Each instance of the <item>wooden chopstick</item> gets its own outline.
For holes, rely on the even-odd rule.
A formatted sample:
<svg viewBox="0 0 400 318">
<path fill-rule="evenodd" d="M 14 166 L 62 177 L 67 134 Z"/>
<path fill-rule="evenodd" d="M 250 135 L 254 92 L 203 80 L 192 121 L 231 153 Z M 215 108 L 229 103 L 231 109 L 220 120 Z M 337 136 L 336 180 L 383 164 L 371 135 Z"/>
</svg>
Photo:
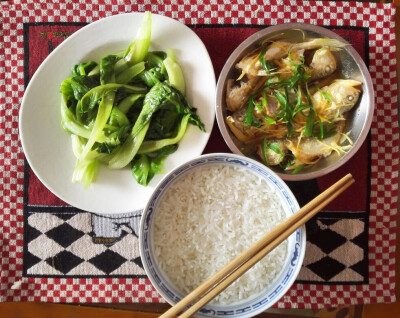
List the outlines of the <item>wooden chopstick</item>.
<svg viewBox="0 0 400 318">
<path fill-rule="evenodd" d="M 161 316 L 162 318 L 174 317 L 183 311 L 189 305 L 197 299 L 200 299 L 184 312 L 180 317 L 189 317 L 195 313 L 249 269 L 289 236 L 298 228 L 304 224 L 309 220 L 324 207 L 332 201 L 355 181 L 351 175 L 352 174 L 348 174 L 304 206 L 299 211 L 295 213 L 268 233 L 246 250 L 233 259 L 233 260 L 195 289 Z"/>
<path fill-rule="evenodd" d="M 251 258 L 222 281 L 201 298 L 187 310 L 178 317 L 189 317 L 194 314 L 205 305 L 231 284 L 270 252 L 281 243 L 289 236 L 321 210 L 321 209 L 329 203 L 323 202 L 322 202 L 313 209 L 303 218 L 296 221 L 291 226 L 280 233 L 276 239 L 274 239 Z M 328 199 L 330 202 L 354 182 L 354 180 L 348 182 Z"/>
</svg>

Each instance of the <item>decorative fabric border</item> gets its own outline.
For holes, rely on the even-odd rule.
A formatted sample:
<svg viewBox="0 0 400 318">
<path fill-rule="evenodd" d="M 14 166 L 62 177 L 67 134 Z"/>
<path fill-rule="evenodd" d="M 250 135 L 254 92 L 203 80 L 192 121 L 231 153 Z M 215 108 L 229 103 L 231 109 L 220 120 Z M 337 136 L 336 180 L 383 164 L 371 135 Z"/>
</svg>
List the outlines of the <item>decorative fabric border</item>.
<svg viewBox="0 0 400 318">
<path fill-rule="evenodd" d="M 101 1 L 94 3 L 39 1 L 32 3 L 17 1 L 0 4 L 0 87 L 0 195 L 2 199 L 0 203 L 1 255 L 0 301 L 92 302 L 163 302 L 146 279 L 105 278 L 93 279 L 26 278 L 22 277 L 24 157 L 18 138 L 18 112 L 24 89 L 24 48 L 23 23 L 46 22 L 79 22 L 88 23 L 109 15 L 126 12 L 147 10 L 174 18 L 186 24 L 246 24 L 269 25 L 292 22 L 302 22 L 329 26 L 350 26 L 367 27 L 370 31 L 369 47 L 370 69 L 376 94 L 377 109 L 371 129 L 371 145 L 373 168 L 371 175 L 371 198 L 369 224 L 370 228 L 370 241 L 377 244 L 369 246 L 369 285 L 332 285 L 296 284 L 276 305 L 281 308 L 288 307 L 312 308 L 350 304 L 390 302 L 394 301 L 395 269 L 395 246 L 398 180 L 399 149 L 394 19 L 395 7 L 391 4 L 360 3 L 356 2 L 290 1 L 271 1 L 267 6 L 261 1 L 205 1 L 201 4 L 195 1 L 161 2 L 140 1 L 136 4 L 131 4 L 127 1 Z M 387 152 L 393 154 L 390 158 L 386 156 Z"/>
</svg>

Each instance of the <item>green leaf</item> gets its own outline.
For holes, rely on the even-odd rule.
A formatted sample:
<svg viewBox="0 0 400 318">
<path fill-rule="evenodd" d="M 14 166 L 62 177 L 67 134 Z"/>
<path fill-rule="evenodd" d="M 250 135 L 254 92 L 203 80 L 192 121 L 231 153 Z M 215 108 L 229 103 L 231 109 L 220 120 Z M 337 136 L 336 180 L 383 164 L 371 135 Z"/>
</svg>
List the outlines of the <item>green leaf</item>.
<svg viewBox="0 0 400 318">
<path fill-rule="evenodd" d="M 190 116 L 191 115 L 187 114 L 182 117 L 182 118 L 181 122 L 179 126 L 178 131 L 175 137 L 158 140 L 144 141 L 141 146 L 138 152 L 138 154 L 148 153 L 156 151 L 164 147 L 169 145 L 176 144 L 182 139 L 184 135 L 189 121 Z"/>
<path fill-rule="evenodd" d="M 133 127 L 130 135 L 123 145 L 112 154 L 112 157 L 109 162 L 109 167 L 113 169 L 118 169 L 126 166 L 133 159 L 140 147 L 144 139 L 143 130 L 147 131 L 149 129 L 150 121 L 154 115 L 164 104 L 167 101 L 174 104 L 177 108 L 178 113 L 187 114 L 191 114 L 189 122 L 193 121 L 198 124 L 204 129 L 204 127 L 195 113 L 195 108 L 190 107 L 185 98 L 179 91 L 169 85 L 165 82 L 159 82 L 151 88 L 144 98 L 143 107 Z"/>
<path fill-rule="evenodd" d="M 131 167 L 131 171 L 134 178 L 138 183 L 144 186 L 147 186 L 149 181 L 148 179 L 150 171 L 150 161 L 147 155 L 137 155 L 132 162 Z"/>
<path fill-rule="evenodd" d="M 92 182 L 94 182 L 97 176 L 99 168 L 99 162 L 97 159 L 87 160 L 78 159 L 75 167 L 73 173 L 72 181 L 74 182 L 78 182 L 83 183 L 84 188 L 87 189 Z"/>
<path fill-rule="evenodd" d="M 296 174 L 303 170 L 304 169 L 306 165 L 303 164 L 298 166 L 294 169 L 293 168 L 292 174 Z"/>
<path fill-rule="evenodd" d="M 282 167 L 280 168 L 286 169 L 296 163 L 296 157 L 291 153 L 287 153 L 286 155 L 285 153 L 279 165 Z"/>
<path fill-rule="evenodd" d="M 129 46 L 124 55 L 124 59 L 131 65 L 144 61 L 147 56 L 151 40 L 151 13 L 147 11 L 144 13 L 144 17 L 135 39 Z"/>
<path fill-rule="evenodd" d="M 179 64 L 174 59 L 169 56 L 166 56 L 168 57 L 164 60 L 164 64 L 168 75 L 168 80 L 170 84 L 184 94 L 185 94 L 185 81 L 182 70 Z"/>
<path fill-rule="evenodd" d="M 292 122 L 287 122 L 286 126 L 288 130 L 288 133 L 287 134 L 289 137 L 294 135 L 295 133 Z"/>
<path fill-rule="evenodd" d="M 126 84 L 133 80 L 135 78 L 142 73 L 145 69 L 145 62 L 142 61 L 127 68 L 116 76 L 116 81 L 117 83 Z"/>
<path fill-rule="evenodd" d="M 326 123 L 321 123 L 323 122 L 319 119 L 318 123 L 319 127 L 319 129 L 317 133 L 313 133 L 313 137 L 315 137 L 319 139 L 323 139 L 328 138 L 335 135 L 337 132 L 336 130 L 332 129 L 334 125 L 334 122 Z"/>
<path fill-rule="evenodd" d="M 161 71 L 158 67 L 153 67 L 153 68 L 143 71 L 140 75 L 140 80 L 146 85 L 150 88 L 157 84 L 157 83 L 162 82 L 166 79 L 165 78 Z"/>
<path fill-rule="evenodd" d="M 162 148 L 156 152 L 150 155 L 149 155 L 151 159 L 150 165 L 151 165 L 150 175 L 149 173 L 150 180 L 154 175 L 159 173 L 163 173 L 163 166 L 166 159 L 169 155 L 173 153 L 178 149 L 178 145 L 176 144 L 172 144 Z"/>
<path fill-rule="evenodd" d="M 117 128 L 117 130 L 112 133 L 113 134 L 108 135 L 105 141 L 97 145 L 96 151 L 100 153 L 111 154 L 114 150 L 116 148 L 126 140 L 129 135 L 133 125 L 131 124 Z"/>
<path fill-rule="evenodd" d="M 267 138 L 264 138 L 262 142 L 262 151 L 264 162 L 268 165 L 270 165 L 267 154 Z"/>
<path fill-rule="evenodd" d="M 168 138 L 173 137 L 176 133 L 176 129 L 180 121 L 181 116 L 178 112 L 175 105 L 166 100 L 160 108 L 160 109 L 155 112 L 152 118 L 148 132 L 147 132 L 145 140 L 156 140 Z"/>
<path fill-rule="evenodd" d="M 101 102 L 100 102 L 95 121 L 93 126 L 88 140 L 82 153 L 80 158 L 84 159 L 88 154 L 97 140 L 99 136 L 101 136 L 103 129 L 109 118 L 113 107 L 114 93 L 110 93 L 105 95 Z"/>
<path fill-rule="evenodd" d="M 286 110 L 288 102 L 287 98 L 288 97 L 284 95 L 280 92 L 275 90 L 274 95 L 276 98 L 278 102 L 282 108 L 282 109 Z"/>
<path fill-rule="evenodd" d="M 97 65 L 97 63 L 93 61 L 91 61 L 84 63 L 80 63 L 76 65 L 74 65 L 71 71 L 71 73 L 72 77 L 77 76 L 84 76 L 89 74 Z"/>
<path fill-rule="evenodd" d="M 281 150 L 278 144 L 273 142 L 271 143 L 270 143 L 266 146 L 270 149 L 275 152 L 275 153 L 283 156 L 284 155 Z"/>
<path fill-rule="evenodd" d="M 311 136 L 313 132 L 315 116 L 315 112 L 313 108 L 310 108 L 309 111 L 309 113 L 307 117 L 304 133 L 303 132 L 304 136 Z"/>
<path fill-rule="evenodd" d="M 124 167 L 131 162 L 139 149 L 143 141 L 150 124 L 150 120 L 154 114 L 161 106 L 163 102 L 170 93 L 171 95 L 171 88 L 164 83 L 156 83 L 146 95 L 144 99 L 143 107 L 133 127 L 130 135 L 123 145 L 117 151 L 113 153 L 112 157 L 109 162 L 109 167 L 112 169 L 119 169 Z M 144 129 L 145 133 L 143 134 Z"/>
<path fill-rule="evenodd" d="M 64 80 L 61 85 L 60 90 L 66 99 L 66 100 L 75 104 L 89 91 L 100 84 L 99 77 L 94 77 L 82 75 L 76 75 L 78 76 L 71 77 Z"/>
<path fill-rule="evenodd" d="M 332 103 L 332 99 L 330 95 L 328 94 L 330 93 L 325 92 L 318 88 L 318 91 L 323 97 L 325 99 L 330 103 Z"/>
<path fill-rule="evenodd" d="M 111 83 L 97 86 L 88 91 L 80 100 L 77 106 L 77 117 L 79 118 L 81 114 L 88 112 L 90 110 L 94 109 L 95 106 L 99 104 L 102 98 L 107 94 L 111 92 L 115 92 L 119 89 L 123 89 L 130 93 L 135 94 L 139 94 L 146 93 L 147 89 L 142 87 L 137 86 L 133 86 L 122 84 Z"/>
<path fill-rule="evenodd" d="M 247 106 L 246 110 L 246 114 L 244 122 L 248 125 L 251 126 L 253 123 L 253 117 L 254 119 L 253 112 L 255 103 L 254 100 L 254 96 L 252 93 L 249 97 L 248 105 Z"/>
<path fill-rule="evenodd" d="M 128 137 L 122 145 L 115 148 L 108 159 L 108 167 L 111 169 L 120 169 L 124 167 L 130 163 L 136 154 L 140 147 L 145 137 L 147 130 L 149 126 L 148 122 L 141 130 L 137 131 L 135 135 L 131 132 Z"/>
<path fill-rule="evenodd" d="M 137 182 L 143 186 L 147 186 L 154 176 L 155 174 L 162 173 L 163 165 L 165 160 L 169 155 L 177 150 L 178 146 L 174 144 L 165 147 L 156 152 L 152 153 L 148 155 L 144 154 L 137 155 L 132 161 L 131 166 L 131 170 L 134 177 Z"/>
<path fill-rule="evenodd" d="M 273 67 L 272 66 L 270 61 L 266 61 L 265 59 L 266 47 L 264 44 L 261 48 L 260 54 L 258 59 L 262 66 L 262 67 L 266 73 L 266 74 L 270 74 Z"/>
<path fill-rule="evenodd" d="M 71 134 L 72 134 L 83 137 L 87 139 L 89 138 L 90 134 L 90 130 L 76 119 L 75 115 L 73 114 L 67 106 L 64 98 L 63 97 L 61 104 L 61 125 L 64 130 Z"/>
<path fill-rule="evenodd" d="M 294 118 L 296 114 L 300 112 L 302 115 L 307 116 L 304 112 L 306 110 L 312 108 L 312 106 L 307 104 L 299 104 L 301 105 L 296 105 L 294 110 L 293 112 L 293 116 Z"/>
<path fill-rule="evenodd" d="M 164 65 L 163 61 L 165 60 L 168 55 L 169 54 L 163 51 L 151 51 L 153 52 L 148 52 L 146 63 L 148 66 L 148 68 L 153 68 L 155 67 L 160 69 L 161 70 L 163 69 Z"/>
<path fill-rule="evenodd" d="M 130 123 L 128 119 L 124 113 L 120 111 L 118 107 L 113 107 L 110 116 L 110 121 L 109 119 L 110 125 L 121 127 L 129 125 Z"/>
<path fill-rule="evenodd" d="M 266 115 L 264 116 L 266 123 L 271 124 L 276 124 L 276 120 Z"/>
<path fill-rule="evenodd" d="M 102 85 L 111 83 L 115 83 L 115 73 L 114 68 L 120 57 L 116 55 L 107 55 L 107 56 L 101 59 L 100 66 L 100 81 Z"/>
<path fill-rule="evenodd" d="M 130 108 L 134 105 L 136 101 L 142 98 L 144 98 L 145 94 L 133 94 L 129 95 L 121 101 L 118 105 L 119 110 L 123 113 L 126 114 L 127 114 Z"/>
</svg>

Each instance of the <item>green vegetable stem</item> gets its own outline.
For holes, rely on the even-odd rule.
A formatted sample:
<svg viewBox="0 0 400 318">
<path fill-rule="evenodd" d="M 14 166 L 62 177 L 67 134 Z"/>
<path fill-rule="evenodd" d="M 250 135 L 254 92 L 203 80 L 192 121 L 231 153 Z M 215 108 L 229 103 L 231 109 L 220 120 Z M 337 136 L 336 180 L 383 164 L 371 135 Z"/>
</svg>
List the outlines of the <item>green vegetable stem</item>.
<svg viewBox="0 0 400 318">
<path fill-rule="evenodd" d="M 149 51 L 151 43 L 151 14 L 146 12 L 136 37 L 124 52 L 106 55 L 99 62 L 91 61 L 80 63 L 72 67 L 70 76 L 63 81 L 60 88 L 61 96 L 61 127 L 71 135 L 73 153 L 76 157 L 76 163 L 72 178 L 72 182 L 81 182 L 86 189 L 96 179 L 100 164 L 104 164 L 111 169 L 120 169 L 130 166 L 134 179 L 143 186 L 147 186 L 155 174 L 162 173 L 164 162 L 168 156 L 177 150 L 179 141 L 183 138 L 189 123 L 204 131 L 204 126 L 195 108 L 190 105 L 185 96 L 186 86 L 183 72 L 172 49 L 165 51 Z"/>
</svg>

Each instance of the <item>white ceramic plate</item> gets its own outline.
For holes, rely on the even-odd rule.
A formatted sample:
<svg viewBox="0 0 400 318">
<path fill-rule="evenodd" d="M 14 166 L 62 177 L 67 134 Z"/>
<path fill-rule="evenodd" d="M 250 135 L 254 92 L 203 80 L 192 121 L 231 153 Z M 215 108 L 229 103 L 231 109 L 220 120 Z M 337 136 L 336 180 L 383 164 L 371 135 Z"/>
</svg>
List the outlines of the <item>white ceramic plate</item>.
<svg viewBox="0 0 400 318">
<path fill-rule="evenodd" d="M 128 13 L 105 18 L 86 26 L 72 35 L 61 44 L 45 59 L 32 78 L 27 88 L 21 105 L 19 126 L 22 145 L 27 159 L 32 169 L 44 185 L 58 197 L 71 205 L 84 210 L 97 213 L 118 213 L 135 211 L 143 208 L 158 182 L 162 179 L 163 175 L 156 175 L 147 187 L 139 186 L 132 176 L 129 168 L 118 170 L 111 170 L 101 166 L 97 180 L 86 191 L 81 184 L 72 183 L 71 179 L 75 163 L 75 159 L 72 152 L 70 135 L 61 129 L 60 98 L 59 88 L 62 81 L 69 76 L 71 67 L 77 63 L 92 60 L 98 61 L 107 54 L 124 50 L 135 37 L 143 17 L 143 13 Z M 166 50 L 172 47 L 183 70 L 186 82 L 186 95 L 190 103 L 197 109 L 206 129 L 206 133 L 200 131 L 197 127 L 190 125 L 176 152 L 167 158 L 163 169 L 167 172 L 181 164 L 201 154 L 207 143 L 213 126 L 215 113 L 214 105 L 216 81 L 212 64 L 205 46 L 196 34 L 182 23 L 160 15 L 152 14 L 152 42 L 150 50 Z"/>
</svg>

